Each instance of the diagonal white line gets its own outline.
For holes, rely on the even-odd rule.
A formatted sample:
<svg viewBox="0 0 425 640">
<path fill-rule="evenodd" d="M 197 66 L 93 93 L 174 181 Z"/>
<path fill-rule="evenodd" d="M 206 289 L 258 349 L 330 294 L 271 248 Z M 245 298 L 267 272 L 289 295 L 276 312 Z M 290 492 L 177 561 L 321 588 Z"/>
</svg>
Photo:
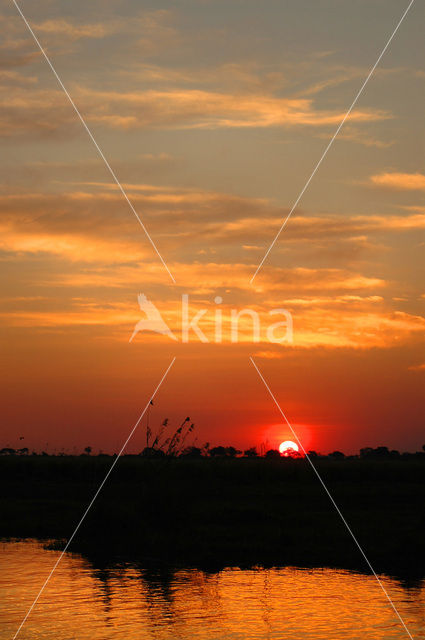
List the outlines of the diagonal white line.
<svg viewBox="0 0 425 640">
<path fill-rule="evenodd" d="M 111 175 L 128 204 L 130 208 L 143 230 L 153 248 L 174 284 L 176 283 L 175 279 L 172 274 L 149 233 L 130 200 L 116 175 L 94 137 L 69 93 L 63 83 L 46 53 L 16 1 L 12 1 L 45 59 L 61 87 L 68 99 L 74 110 L 105 164 Z"/>
<path fill-rule="evenodd" d="M 110 475 L 116 464 L 141 421 L 152 401 L 162 384 L 175 361 L 177 357 L 174 357 L 162 377 L 138 419 L 129 434 L 103 480 L 97 490 L 78 523 L 71 536 L 68 540 L 64 548 L 30 607 L 12 639 L 15 640 L 32 611 L 56 569 L 70 545 L 80 527 Z"/>
<path fill-rule="evenodd" d="M 404 621 L 382 582 L 373 567 L 357 539 L 323 480 L 312 460 L 305 450 L 303 445 L 294 429 L 287 418 L 255 362 L 250 355 L 250 359 L 259 376 L 276 406 L 292 433 L 301 450 L 308 461 L 319 481 L 337 512 L 349 533 L 374 576 L 403 627 L 410 639 L 414 640 Z"/>
<path fill-rule="evenodd" d="M 249 284 L 252 284 L 257 274 L 261 268 L 275 244 L 308 187 L 339 133 L 345 122 L 351 113 L 367 84 L 385 53 L 407 14 L 412 6 L 415 0 L 411 0 L 379 56 L 359 90 L 352 103 L 325 149 L 307 181 L 301 191 L 291 209 L 282 223 L 277 233 L 251 279 Z"/>
</svg>

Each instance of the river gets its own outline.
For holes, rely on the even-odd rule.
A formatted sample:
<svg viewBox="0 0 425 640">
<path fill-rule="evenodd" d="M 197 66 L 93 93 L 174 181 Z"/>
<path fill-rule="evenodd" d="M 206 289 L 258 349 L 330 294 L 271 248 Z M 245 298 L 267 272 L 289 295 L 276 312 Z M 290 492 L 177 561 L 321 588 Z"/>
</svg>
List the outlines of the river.
<svg viewBox="0 0 425 640">
<path fill-rule="evenodd" d="M 374 577 L 344 570 L 287 568 L 246 570 L 228 569 L 214 574 L 192 569 L 174 571 L 146 571 L 130 564 L 107 569 L 94 566 L 79 554 L 66 554 L 63 558 L 18 636 L 24 640 L 107 640 L 111 639 L 200 640 L 325 640 L 402 639 L 410 637 L 403 628 Z M 0 542 L 0 639 L 12 639 L 35 597 L 60 554 L 56 551 L 45 549 L 39 541 Z M 382 582 L 415 640 L 425 638 L 425 583 L 407 589 L 396 580 L 382 575 Z"/>
</svg>

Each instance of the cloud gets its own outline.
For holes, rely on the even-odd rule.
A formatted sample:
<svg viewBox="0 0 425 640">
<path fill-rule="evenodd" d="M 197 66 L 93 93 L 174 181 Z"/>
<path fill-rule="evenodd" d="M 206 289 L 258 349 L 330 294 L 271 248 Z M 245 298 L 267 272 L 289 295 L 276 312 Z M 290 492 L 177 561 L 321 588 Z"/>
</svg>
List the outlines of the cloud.
<svg viewBox="0 0 425 640">
<path fill-rule="evenodd" d="M 420 173 L 403 173 L 393 172 L 391 173 L 383 173 L 371 176 L 370 180 L 373 185 L 378 187 L 404 191 L 425 191 L 425 175 Z"/>
<path fill-rule="evenodd" d="M 125 55 L 128 64 L 129 56 L 148 58 L 163 51 L 181 44 L 182 38 L 173 25 L 173 11 L 161 9 L 145 10 L 138 9 L 130 16 L 115 15 L 102 4 L 101 20 L 83 22 L 70 18 L 39 18 L 29 19 L 30 24 L 41 44 L 48 53 L 54 53 L 55 60 L 60 55 L 84 52 L 82 42 L 88 40 L 103 40 L 109 37 L 112 48 L 115 44 L 114 38 L 120 38 L 119 54 Z M 16 15 L 0 16 L 0 25 L 5 36 L 0 47 L 0 67 L 8 68 L 30 64 L 41 55 L 26 29 L 20 16 Z M 21 37 L 24 32 L 26 37 Z"/>
<path fill-rule="evenodd" d="M 309 347 L 321 345 L 332 347 L 350 346 L 356 348 L 371 348 L 378 347 L 383 348 L 421 340 L 425 326 L 425 321 L 424 317 L 383 308 L 378 311 L 366 308 L 362 310 L 350 310 L 334 313 L 326 309 L 322 309 L 304 313 L 301 318 L 301 326 L 297 334 L 296 327 L 296 317 L 294 324 L 294 345 L 299 346 Z"/>
<path fill-rule="evenodd" d="M 181 250 L 181 237 L 186 238 L 186 227 L 194 227 L 193 245 L 200 248 L 196 230 L 203 230 L 210 225 L 211 205 L 233 205 L 243 212 L 249 200 L 225 201 L 225 194 L 133 184 L 133 195 L 144 202 L 155 237 L 165 248 L 164 255 L 178 283 L 176 287 L 170 288 L 164 278 L 164 272 L 142 234 L 135 233 L 135 223 L 125 210 L 119 210 L 120 196 L 101 185 L 93 185 L 94 192 L 0 196 L 1 258 L 4 267 L 9 262 L 19 275 L 18 282 L 11 281 L 11 292 L 24 300 L 5 305 L 2 322 L 9 326 L 38 327 L 50 330 L 72 327 L 76 330 L 91 326 L 110 328 L 111 339 L 128 340 L 128 332 L 138 319 L 135 295 L 141 289 L 162 303 L 166 319 L 173 328 L 178 327 L 177 308 L 181 293 L 189 291 L 195 308 L 210 306 L 216 292 L 224 292 L 223 319 L 229 318 L 226 306 L 255 308 L 266 324 L 270 308 L 287 308 L 293 313 L 295 346 L 306 348 L 321 346 L 329 348 L 349 347 L 356 348 L 380 347 L 416 340 L 424 329 L 425 320 L 413 314 L 396 312 L 393 307 L 391 283 L 370 273 L 347 268 L 276 267 L 265 269 L 253 288 L 248 283 L 253 271 L 252 252 L 235 252 L 231 260 L 222 262 Z M 299 231 L 312 233 L 316 224 L 320 236 L 323 222 L 319 216 L 313 216 L 312 226 L 303 218 Z M 176 196 L 175 208 L 182 223 L 165 228 L 164 220 L 172 220 L 172 196 Z M 379 217 L 361 217 L 360 224 L 370 223 L 379 229 L 385 226 L 385 219 Z M 252 218 L 240 218 L 243 223 L 256 221 L 256 207 L 252 206 Z M 250 341 L 250 328 L 246 323 L 241 340 Z M 62 302 L 44 301 L 52 295 L 59 297 Z M 198 217 L 198 210 L 205 206 L 208 213 Z M 213 329 L 209 321 L 204 329 L 212 335 Z M 359 224 L 359 220 L 347 220 L 348 225 Z M 248 262 L 241 262 L 238 256 L 246 256 Z M 255 206 L 267 207 L 262 201 Z M 266 351 L 264 343 L 258 351 Z"/>
<path fill-rule="evenodd" d="M 21 86 L 35 85 L 38 81 L 38 77 L 32 76 L 24 75 L 15 71 L 9 70 L 0 70 L 0 86 L 3 87 L 9 86 L 12 87 L 17 86 Z"/>
<path fill-rule="evenodd" d="M 2 235 L 0 242 L 0 250 L 14 253 L 21 257 L 25 254 L 47 254 L 61 257 L 71 261 L 81 263 L 107 263 L 112 265 L 130 261 L 139 262 L 145 259 L 150 252 L 144 251 L 133 244 L 116 241 L 106 241 L 101 238 L 94 238 L 90 241 L 89 237 L 70 233 L 55 233 L 15 231 L 0 224 L 0 231 Z"/>
<path fill-rule="evenodd" d="M 34 89 L 28 90 L 18 86 L 12 93 L 8 88 L 8 84 L 4 82 L 0 89 L 2 96 L 2 106 L 0 112 L 0 136 L 7 137 L 34 135 L 38 137 L 68 137 L 75 134 L 79 129 L 78 123 L 75 119 L 75 115 L 64 94 L 58 90 L 46 90 Z"/>
<path fill-rule="evenodd" d="M 374 147 L 382 149 L 388 148 L 394 144 L 394 141 L 390 140 L 384 140 L 377 138 L 375 134 L 353 126 L 345 125 L 338 135 L 338 139 L 356 143 L 369 147 Z M 319 137 L 327 138 L 329 137 L 321 133 Z"/>
<path fill-rule="evenodd" d="M 102 125 L 107 128 L 120 130 L 151 129 L 196 129 L 294 127 L 298 126 L 325 127 L 338 124 L 345 114 L 339 110 L 317 109 L 311 99 L 284 98 L 263 94 L 229 93 L 193 89 L 149 90 L 136 92 L 112 91 L 100 91 L 80 86 L 75 86 L 69 91 L 87 122 Z M 7 137 L 19 135 L 50 136 L 54 135 L 67 136 L 79 130 L 74 112 L 61 91 L 35 88 L 29 90 L 17 87 L 13 93 L 3 88 L 3 104 L 0 116 L 0 135 Z M 366 123 L 389 118 L 389 113 L 380 110 L 366 109 L 353 111 L 349 119 L 355 123 Z"/>
<path fill-rule="evenodd" d="M 54 46 L 56 54 L 64 53 L 67 49 L 67 43 L 83 39 L 102 39 L 108 36 L 119 34 L 125 34 L 127 40 L 141 43 L 150 50 L 155 47 L 155 40 L 158 45 L 165 40 L 170 40 L 171 36 L 176 36 L 176 32 L 171 23 L 173 12 L 163 9 L 155 10 L 141 10 L 129 18 L 125 18 L 104 12 L 105 16 L 102 20 L 87 22 L 66 18 L 51 18 L 34 20 L 30 22 L 32 28 L 44 47 L 50 48 Z M 0 23 L 7 23 L 10 40 L 16 42 L 22 31 L 22 19 L 18 16 L 0 16 Z M 60 47 L 65 44 L 65 48 Z"/>
<path fill-rule="evenodd" d="M 280 359 L 284 357 L 285 357 L 286 353 L 284 350 L 280 351 L 266 350 L 262 351 L 258 351 L 253 354 L 254 358 L 271 359 Z"/>
<path fill-rule="evenodd" d="M 273 345 L 272 350 L 265 338 L 267 327 L 276 320 L 276 316 L 270 316 L 270 309 L 276 308 L 266 300 L 257 303 L 253 301 L 248 307 L 257 312 L 260 319 L 260 341 L 257 345 L 257 356 L 265 358 L 280 358 L 288 348 L 314 348 L 318 347 L 337 348 L 384 348 L 409 342 L 413 343 L 422 336 L 425 328 L 425 318 L 411 314 L 393 311 L 382 306 L 378 309 L 370 308 L 365 301 L 363 307 L 348 308 L 336 311 L 326 305 L 321 308 L 307 308 L 301 313 L 297 311 L 293 312 L 294 324 L 294 344 Z M 2 323 L 8 326 L 50 329 L 72 327 L 81 329 L 88 326 L 102 326 L 109 329 L 110 339 L 126 342 L 134 325 L 141 317 L 136 300 L 136 289 L 122 298 L 112 295 L 109 288 L 107 297 L 98 291 L 95 298 L 75 295 L 66 299 L 65 304 L 59 300 L 33 297 L 12 299 L 0 316 Z M 181 331 L 181 307 L 180 292 L 174 290 L 166 302 L 152 296 L 164 319 L 177 336 Z M 214 342 L 215 319 L 212 298 L 205 299 L 191 296 L 189 316 L 193 317 L 201 307 L 207 311 L 199 325 L 211 342 Z M 233 298 L 229 305 L 225 299 L 222 310 L 223 344 L 230 348 L 231 309 L 241 310 L 244 305 Z M 239 343 L 252 343 L 252 320 L 245 315 L 239 323 Z M 139 335 L 140 340 L 151 341 L 152 335 Z M 412 367 L 413 370 L 423 370 L 423 365 Z"/>
<path fill-rule="evenodd" d="M 359 298 L 364 304 L 375 304 L 376 292 L 386 288 L 388 284 L 385 280 L 368 276 L 344 269 L 306 268 L 278 268 L 265 272 L 261 283 L 252 288 L 249 284 L 253 266 L 239 263 L 196 262 L 168 261 L 178 284 L 174 291 L 190 290 L 198 295 L 208 295 L 221 290 L 229 290 L 230 295 L 243 299 L 267 301 L 278 306 L 284 301 L 292 308 L 296 308 L 302 296 L 306 299 L 304 306 L 317 307 L 317 290 L 323 291 L 327 294 L 321 302 L 322 306 L 327 306 L 327 296 L 342 296 L 348 293 L 373 292 Z M 145 256 L 143 260 L 136 262 L 131 255 L 127 255 L 128 261 L 124 260 L 125 254 L 115 253 L 115 246 L 110 244 L 110 253 L 115 258 L 109 262 L 101 244 L 98 253 L 95 246 L 85 254 L 80 254 L 80 265 L 72 268 L 62 265 L 62 271 L 58 269 L 56 273 L 51 273 L 50 262 L 46 266 L 43 275 L 45 286 L 50 286 L 109 289 L 120 288 L 130 291 L 140 286 L 142 280 L 146 286 L 164 285 L 164 272 L 162 267 L 153 256 Z M 347 305 L 350 301 L 346 299 L 343 304 Z M 51 238 L 51 247 L 55 239 Z M 295 298 L 298 302 L 290 302 Z M 354 298 L 353 303 L 359 302 Z"/>
<path fill-rule="evenodd" d="M 123 57 L 118 56 L 106 79 L 101 73 L 98 83 L 85 84 L 67 79 L 66 85 L 85 119 L 109 129 L 128 131 L 139 129 L 208 129 L 290 127 L 312 127 L 325 128 L 339 124 L 346 113 L 342 108 L 322 108 L 315 103 L 317 90 L 299 89 L 299 70 L 311 68 L 311 57 L 303 63 L 265 64 L 230 60 L 202 68 L 184 42 L 183 33 L 177 30 L 178 19 L 172 10 L 153 10 L 136 13 L 131 19 L 108 15 L 99 20 L 84 22 L 66 18 L 36 19 L 33 26 L 47 50 L 57 55 L 74 51 L 75 43 L 89 39 L 100 40 L 114 35 L 110 46 L 117 48 L 116 39 L 120 41 Z M 68 136 L 70 125 L 76 122 L 76 115 L 59 90 L 48 91 L 36 85 L 31 92 L 17 87 L 13 94 L 4 90 L 4 103 L 0 120 L 0 135 Z M 10 60 L 10 66 L 27 64 L 40 55 L 30 38 L 22 39 L 23 22 L 18 17 L 10 20 L 11 32 L 5 51 L 9 55 L 12 50 L 20 51 L 23 45 L 27 48 L 20 62 Z M 385 120 L 392 116 L 389 112 L 377 109 L 358 108 L 351 113 L 349 122 L 353 125 Z M 149 62 L 149 56 L 166 51 L 178 44 L 179 56 L 177 64 L 163 66 Z M 332 84 L 338 84 L 362 72 L 358 69 L 332 69 Z M 195 47 L 203 45 L 200 33 L 190 34 Z M 361 134 L 351 129 L 351 138 L 361 142 Z M 328 79 L 330 75 L 323 68 L 320 73 Z M 212 29 L 207 29 L 209 37 L 213 39 Z M 362 142 L 372 139 L 367 134 Z M 107 91 L 105 87 L 118 87 Z"/>
<path fill-rule="evenodd" d="M 95 23 L 77 23 L 61 19 L 51 19 L 33 24 L 33 28 L 36 33 L 51 34 L 60 39 L 66 38 L 72 40 L 77 40 L 83 38 L 91 38 L 98 39 L 117 31 L 117 26 L 115 22 L 103 23 L 99 22 Z"/>
<path fill-rule="evenodd" d="M 35 50 L 33 44 L 27 39 L 11 40 L 5 39 L 0 45 L 0 69 L 10 70 L 16 67 L 22 67 L 35 61 L 41 55 L 39 51 Z M 0 27 L 2 26 L 0 21 Z"/>
<path fill-rule="evenodd" d="M 98 253 L 101 262 L 105 258 L 115 263 L 132 259 L 139 262 L 148 257 L 150 249 L 148 241 L 118 189 L 113 184 L 100 182 L 54 183 L 55 192 L 0 193 L 0 221 L 3 250 L 33 253 L 44 252 L 63 256 L 67 259 L 94 262 Z M 161 252 L 168 261 L 198 260 L 205 265 L 214 252 L 216 261 L 245 263 L 249 267 L 261 258 L 267 244 L 279 227 L 286 211 L 264 198 L 250 198 L 219 192 L 162 185 L 123 183 L 126 192 Z M 302 211 L 293 219 L 285 237 L 285 242 L 276 249 L 289 252 L 298 263 L 305 261 L 312 262 L 312 250 L 341 267 L 354 264 L 359 252 L 366 253 L 375 261 L 378 249 L 385 252 L 391 234 L 407 233 L 425 228 L 425 213 L 416 213 L 393 216 L 346 216 L 309 214 Z"/>
<path fill-rule="evenodd" d="M 211 250 L 220 251 L 225 261 L 231 249 L 234 259 L 250 264 L 261 254 L 288 212 L 264 198 L 250 198 L 219 192 L 162 185 L 123 183 L 125 190 L 149 231 L 170 259 L 182 256 L 190 247 L 191 255 L 199 255 L 205 261 Z M 145 254 L 146 240 L 127 204 L 114 184 L 99 182 L 77 182 L 69 184 L 55 183 L 56 192 L 0 193 L 0 222 L 3 230 L 2 245 L 17 251 L 49 250 L 50 245 L 56 253 L 67 250 L 74 235 L 76 246 L 110 242 L 115 251 L 110 255 L 122 259 L 125 252 L 136 258 Z M 309 247 L 335 250 L 336 240 L 341 248 L 341 262 L 347 262 L 348 250 L 376 251 L 378 238 L 383 249 L 388 235 L 425 229 L 425 212 L 391 216 L 376 215 L 362 216 L 316 215 L 301 211 L 292 220 L 285 237 L 285 249 L 295 252 L 303 250 L 307 241 Z M 57 191 L 59 185 L 66 188 L 62 191 Z M 108 253 L 106 246 L 99 253 Z"/>
<path fill-rule="evenodd" d="M 344 114 L 337 110 L 316 110 L 313 101 L 308 99 L 281 98 L 272 95 L 256 94 L 236 94 L 193 89 L 179 89 L 168 91 L 151 90 L 135 93 L 96 92 L 81 88 L 80 93 L 82 99 L 88 102 L 94 101 L 97 106 L 104 105 L 100 112 L 91 110 L 88 117 L 116 128 L 125 128 L 148 127 L 209 129 L 224 128 L 275 127 L 290 127 L 299 125 L 312 126 L 325 126 L 339 123 Z M 351 114 L 352 122 L 367 122 L 389 118 L 386 112 L 373 110 L 357 110 Z M 119 120 L 114 119 L 119 111 Z"/>
<path fill-rule="evenodd" d="M 295 344 L 306 348 L 314 346 L 363 348 L 417 340 L 425 323 L 418 315 L 397 312 L 394 283 L 376 263 L 376 252 L 370 253 L 370 260 L 350 262 L 344 242 L 365 246 L 366 239 L 425 228 L 425 214 L 416 213 L 394 216 L 343 216 L 300 213 L 294 220 L 285 242 L 286 251 L 291 245 L 294 257 L 289 267 L 269 266 L 251 287 L 249 281 L 256 266 L 255 251 L 261 252 L 261 244 L 280 223 L 284 211 L 266 199 L 254 199 L 211 191 L 145 183 L 125 183 L 125 188 L 177 280 L 178 285 L 170 290 L 162 267 L 119 193 L 108 183 L 93 181 L 50 185 L 52 192 L 0 193 L 0 258 L 3 266 L 20 275 L 10 282 L 10 296 L 48 297 L 52 291 L 62 298 L 65 308 L 70 299 L 93 296 L 93 305 L 82 308 L 74 300 L 69 318 L 62 308 L 36 308 L 36 302 L 18 304 L 7 310 L 3 322 L 21 326 L 67 326 L 112 325 L 120 340 L 134 319 L 130 303 L 123 303 L 140 290 L 150 291 L 172 309 L 181 292 L 189 292 L 202 308 L 220 292 L 228 303 L 240 308 L 253 307 L 266 317 L 270 308 L 288 308 L 294 316 Z M 342 243 L 341 258 L 336 261 L 327 252 L 322 266 L 312 264 L 311 251 L 317 242 L 321 248 Z M 94 303 L 111 304 L 110 312 L 100 311 Z M 209 250 L 201 253 L 203 243 Z M 218 253 L 212 260 L 211 249 Z M 309 257 L 303 260 L 307 246 Z"/>
<path fill-rule="evenodd" d="M 291 239 L 311 238 L 320 236 L 321 240 L 331 237 L 356 236 L 366 233 L 385 231 L 396 231 L 425 228 L 425 214 L 418 213 L 404 216 L 362 215 L 342 216 L 325 214 L 321 215 L 307 214 L 303 212 L 291 220 Z M 260 219 L 252 217 L 243 218 L 220 225 L 223 234 L 230 234 L 243 230 L 255 232 L 257 238 L 263 235 L 269 235 L 275 227 L 279 227 L 285 215 L 286 210 L 281 211 L 281 216 L 277 216 L 277 211 L 270 204 L 269 215 Z"/>
<path fill-rule="evenodd" d="M 422 364 L 414 365 L 413 365 L 407 368 L 411 371 L 424 372 L 425 372 L 425 363 Z"/>
</svg>

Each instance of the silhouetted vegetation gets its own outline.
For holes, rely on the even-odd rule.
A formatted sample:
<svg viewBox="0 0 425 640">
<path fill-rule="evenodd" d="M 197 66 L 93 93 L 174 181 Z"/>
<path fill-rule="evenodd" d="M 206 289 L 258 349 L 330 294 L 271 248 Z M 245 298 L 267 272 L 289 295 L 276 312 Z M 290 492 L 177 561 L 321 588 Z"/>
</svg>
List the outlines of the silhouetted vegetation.
<svg viewBox="0 0 425 640">
<path fill-rule="evenodd" d="M 180 455 L 186 450 L 185 445 L 186 440 L 194 430 L 194 424 L 190 422 L 190 417 L 186 417 L 174 432 L 170 433 L 169 424 L 169 420 L 165 418 L 155 435 L 148 424 L 146 428 L 146 446 L 143 450 L 140 455 L 151 458 L 169 456 L 174 457 Z"/>
<path fill-rule="evenodd" d="M 147 566 L 167 565 L 209 567 L 265 565 L 336 566 L 367 571 L 362 558 L 305 458 L 284 457 L 271 448 L 263 457 L 251 448 L 242 453 L 232 447 L 213 447 L 188 444 L 184 435 L 192 426 L 186 418 L 175 430 L 165 426 L 161 439 L 154 434 L 140 455 L 122 455 L 72 544 L 72 548 L 86 554 L 136 560 Z M 309 454 L 376 569 L 396 575 L 425 575 L 425 452 L 395 454 L 384 447 L 362 450 L 358 456 Z M 0 459 L 0 537 L 32 537 L 51 540 L 68 538 L 110 467 L 113 457 L 108 455 L 30 455 L 5 448 Z"/>
<path fill-rule="evenodd" d="M 244 451 L 244 456 L 247 457 L 258 457 L 258 452 L 256 448 L 257 447 L 250 447 L 250 448 Z"/>
<path fill-rule="evenodd" d="M 308 457 L 312 461 L 326 458 L 339 461 L 359 459 L 379 460 L 425 458 L 425 443 L 421 450 L 414 453 L 407 452 L 401 453 L 396 450 L 389 450 L 387 446 L 369 447 L 361 448 L 358 455 L 346 455 L 342 452 L 337 450 L 323 455 L 311 449 L 306 454 L 299 452 L 294 449 L 289 449 L 282 453 L 277 449 L 266 449 L 266 444 L 261 444 L 260 453 L 254 445 L 243 452 L 233 446 L 218 445 L 211 448 L 209 442 L 200 447 L 196 446 L 196 439 L 192 444 L 188 444 L 187 439 L 194 433 L 195 425 L 187 416 L 176 428 L 171 426 L 168 418 L 164 419 L 157 430 L 153 430 L 149 424 L 149 408 L 154 404 L 151 400 L 148 411 L 145 432 L 146 445 L 138 455 L 147 458 L 173 458 L 177 457 L 192 458 L 235 458 L 239 457 L 254 458 L 262 457 L 268 459 L 290 458 L 294 459 Z M 0 456 L 28 455 L 37 456 L 49 456 L 44 450 L 39 453 L 33 450 L 30 455 L 28 447 L 15 449 L 8 446 L 0 449 Z M 90 456 L 93 452 L 93 447 L 88 445 L 82 450 L 81 456 Z M 68 454 L 62 449 L 59 454 L 52 455 L 64 456 Z M 108 455 L 99 450 L 98 456 L 108 457 Z M 23 435 L 18 440 L 24 440 Z"/>
</svg>

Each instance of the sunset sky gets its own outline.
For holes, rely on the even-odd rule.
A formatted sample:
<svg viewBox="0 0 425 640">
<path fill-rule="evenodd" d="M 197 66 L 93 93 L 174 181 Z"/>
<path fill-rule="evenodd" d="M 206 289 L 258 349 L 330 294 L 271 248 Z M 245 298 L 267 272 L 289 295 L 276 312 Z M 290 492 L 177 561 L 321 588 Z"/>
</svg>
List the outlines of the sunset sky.
<svg viewBox="0 0 425 640">
<path fill-rule="evenodd" d="M 307 450 L 356 452 L 361 446 L 385 445 L 402 450 L 418 450 L 425 442 L 423 398 L 425 375 L 424 337 L 425 137 L 423 122 L 425 87 L 424 3 L 415 3 L 253 284 L 250 279 L 408 4 L 406 0 L 266 0 L 183 0 L 179 2 L 21 0 L 22 9 L 177 282 L 171 280 L 12 3 L 1 2 L 0 86 L 1 184 L 0 193 L 2 332 L 1 445 L 53 450 L 118 450 L 173 357 L 177 358 L 150 411 L 152 427 L 168 416 L 174 425 L 188 415 L 196 425 L 197 443 L 274 446 L 292 437 L 248 358 L 252 354 Z M 273 308 L 287 308 L 294 318 L 294 344 L 252 343 L 246 326 L 239 343 L 213 344 L 214 297 L 221 296 L 225 326 L 231 309 L 253 308 L 264 319 Z M 202 345 L 193 334 L 188 345 L 149 333 L 140 333 L 128 343 L 135 324 L 142 316 L 136 298 L 140 291 L 153 301 L 178 336 L 181 294 L 189 294 L 192 313 L 206 307 L 209 320 L 199 323 L 212 342 Z M 144 446 L 143 422 L 128 449 L 137 452 Z"/>
</svg>

